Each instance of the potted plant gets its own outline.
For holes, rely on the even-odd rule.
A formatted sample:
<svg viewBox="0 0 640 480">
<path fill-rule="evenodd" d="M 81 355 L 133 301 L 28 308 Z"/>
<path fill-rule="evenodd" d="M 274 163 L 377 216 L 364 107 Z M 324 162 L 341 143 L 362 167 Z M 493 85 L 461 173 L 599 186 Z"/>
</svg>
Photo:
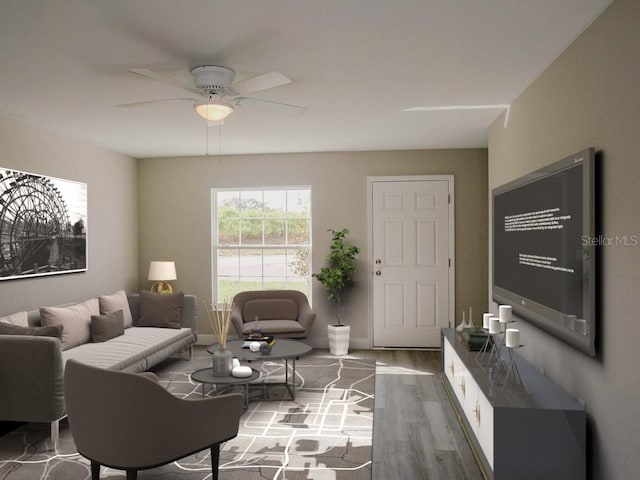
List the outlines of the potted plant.
<svg viewBox="0 0 640 480">
<path fill-rule="evenodd" d="M 327 298 L 334 303 L 337 324 L 328 325 L 328 332 L 330 352 L 336 355 L 345 355 L 348 351 L 350 331 L 350 326 L 343 324 L 341 319 L 343 294 L 354 283 L 354 277 L 358 270 L 356 263 L 360 249 L 356 246 L 345 244 L 345 237 L 349 234 L 349 230 L 345 228 L 339 231 L 329 229 L 332 235 L 332 241 L 327 259 L 328 266 L 321 268 L 320 272 L 312 274 L 327 290 Z"/>
</svg>

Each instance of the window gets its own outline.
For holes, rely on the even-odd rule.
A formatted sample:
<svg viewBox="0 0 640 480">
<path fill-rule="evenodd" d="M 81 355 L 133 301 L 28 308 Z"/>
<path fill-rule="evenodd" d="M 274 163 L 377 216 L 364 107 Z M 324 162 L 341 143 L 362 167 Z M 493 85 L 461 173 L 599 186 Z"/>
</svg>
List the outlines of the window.
<svg viewBox="0 0 640 480">
<path fill-rule="evenodd" d="M 212 189 L 213 233 L 213 297 L 216 302 L 230 301 L 237 292 L 264 289 L 298 289 L 310 297 L 311 269 L 311 187 L 274 187 L 257 189 Z"/>
</svg>

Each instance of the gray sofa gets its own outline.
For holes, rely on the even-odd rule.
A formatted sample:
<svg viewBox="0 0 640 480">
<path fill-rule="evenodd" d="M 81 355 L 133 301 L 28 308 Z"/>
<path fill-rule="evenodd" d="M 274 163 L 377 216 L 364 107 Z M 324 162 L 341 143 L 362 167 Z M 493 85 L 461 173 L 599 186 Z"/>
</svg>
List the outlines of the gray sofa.
<svg viewBox="0 0 640 480">
<path fill-rule="evenodd" d="M 59 338 L 44 336 L 18 335 L 0 335 L 0 383 L 3 393 L 0 397 L 0 420 L 7 421 L 42 422 L 51 423 L 51 433 L 54 450 L 58 440 L 59 422 L 66 414 L 63 390 L 64 367 L 67 360 L 71 358 L 93 366 L 127 372 L 143 372 L 172 355 L 191 348 L 197 340 L 197 313 L 195 296 L 184 294 L 179 312 L 180 324 L 170 328 L 163 328 L 156 326 L 140 326 L 140 294 L 127 294 L 132 326 L 124 329 L 124 333 L 99 343 L 89 341 L 70 348 L 64 349 Z M 41 310 L 27 311 L 29 327 L 41 326 Z"/>
</svg>

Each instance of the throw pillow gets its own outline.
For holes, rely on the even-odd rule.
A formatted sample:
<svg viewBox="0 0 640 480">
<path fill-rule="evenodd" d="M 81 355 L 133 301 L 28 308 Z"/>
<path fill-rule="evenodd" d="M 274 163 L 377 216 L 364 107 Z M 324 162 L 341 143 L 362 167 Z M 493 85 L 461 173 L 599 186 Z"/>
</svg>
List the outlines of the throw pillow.
<svg viewBox="0 0 640 480">
<path fill-rule="evenodd" d="M 148 327 L 181 328 L 180 316 L 182 303 L 184 294 L 181 292 L 170 294 L 161 294 L 143 290 L 140 293 L 140 319 L 138 323 L 139 327 L 147 326 Z"/>
<path fill-rule="evenodd" d="M 18 312 L 4 317 L 0 317 L 0 322 L 27 327 L 28 327 L 28 315 L 26 311 L 21 311 L 23 312 Z"/>
<path fill-rule="evenodd" d="M 122 309 L 117 311 L 98 316 L 94 315 L 91 318 L 91 337 L 93 342 L 103 342 L 110 339 L 124 334 L 125 325 L 123 313 Z"/>
<path fill-rule="evenodd" d="M 132 326 L 132 316 L 127 298 L 126 292 L 123 290 L 119 290 L 113 294 L 104 296 L 100 296 L 98 297 L 100 312 L 102 314 L 106 314 L 121 310 L 122 310 L 124 322 L 124 328 L 128 328 Z"/>
<path fill-rule="evenodd" d="M 58 338 L 62 338 L 63 327 L 60 325 L 40 327 L 28 327 L 2 322 L 0 322 L 0 335 L 19 335 L 42 336 L 48 336 Z"/>
<path fill-rule="evenodd" d="M 41 321 L 43 326 L 63 325 L 62 340 L 62 349 L 67 350 L 81 344 L 91 341 L 91 332 L 90 327 L 92 315 L 99 315 L 99 305 L 97 297 L 75 305 L 63 307 L 41 307 L 40 310 Z"/>
</svg>

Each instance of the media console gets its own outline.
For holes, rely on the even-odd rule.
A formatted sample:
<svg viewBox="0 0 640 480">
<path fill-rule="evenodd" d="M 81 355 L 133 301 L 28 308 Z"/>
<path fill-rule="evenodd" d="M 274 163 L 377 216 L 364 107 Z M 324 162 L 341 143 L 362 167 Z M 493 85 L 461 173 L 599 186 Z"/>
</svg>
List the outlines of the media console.
<svg viewBox="0 0 640 480">
<path fill-rule="evenodd" d="M 478 352 L 468 351 L 454 329 L 443 329 L 441 335 L 442 379 L 453 406 L 486 478 L 493 480 L 584 480 L 586 476 L 586 413 L 584 408 L 515 352 L 513 356 L 526 390 L 500 385 L 493 380 L 488 369 L 478 361 Z"/>
</svg>

